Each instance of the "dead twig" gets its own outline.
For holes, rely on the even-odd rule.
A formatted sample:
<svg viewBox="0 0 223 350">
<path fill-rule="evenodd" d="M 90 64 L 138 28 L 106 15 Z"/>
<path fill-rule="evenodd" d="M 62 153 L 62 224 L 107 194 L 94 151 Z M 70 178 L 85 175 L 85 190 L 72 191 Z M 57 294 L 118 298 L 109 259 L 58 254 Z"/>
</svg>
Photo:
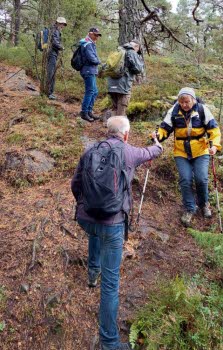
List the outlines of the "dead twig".
<svg viewBox="0 0 223 350">
<path fill-rule="evenodd" d="M 36 263 L 36 258 L 37 250 L 39 246 L 41 240 L 42 240 L 44 233 L 45 227 L 49 221 L 49 219 L 47 218 L 45 218 L 41 220 L 40 224 L 40 228 L 38 233 L 37 236 L 33 242 L 32 255 L 31 263 L 29 267 L 29 270 L 32 270 L 34 267 Z"/>
</svg>

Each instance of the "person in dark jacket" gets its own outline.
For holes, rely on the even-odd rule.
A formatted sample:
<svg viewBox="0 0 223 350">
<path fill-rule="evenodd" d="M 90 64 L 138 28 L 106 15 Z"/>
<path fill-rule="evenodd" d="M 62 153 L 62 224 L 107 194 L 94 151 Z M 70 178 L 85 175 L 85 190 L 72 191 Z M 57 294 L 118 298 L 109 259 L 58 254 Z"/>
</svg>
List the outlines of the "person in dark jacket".
<svg viewBox="0 0 223 350">
<path fill-rule="evenodd" d="M 141 53 L 141 45 L 139 41 L 134 39 L 129 43 L 122 46 L 126 50 L 125 63 L 125 74 L 120 78 L 116 79 L 108 77 L 108 92 L 112 100 L 112 111 L 111 116 L 120 115 L 126 116 L 126 109 L 129 103 L 131 95 L 131 90 L 133 82 L 135 76 L 142 73 L 144 69 L 144 64 Z"/>
<path fill-rule="evenodd" d="M 105 219 L 96 219 L 88 215 L 84 209 L 82 191 L 82 185 L 83 155 L 80 160 L 72 180 L 71 187 L 74 196 L 77 202 L 77 220 L 80 226 L 87 232 L 89 239 L 89 248 L 88 267 L 89 287 L 96 287 L 98 277 L 101 273 L 101 292 L 99 321 L 100 349 L 107 350 L 130 349 L 129 345 L 125 343 L 120 343 L 117 323 L 117 319 L 119 299 L 119 293 L 120 267 L 122 255 L 124 232 L 124 223 L 125 217 L 124 212 L 129 206 L 130 200 L 129 196 L 124 202 L 123 209 L 115 215 Z M 133 178 L 136 167 L 146 162 L 159 156 L 162 152 L 162 147 L 157 140 L 154 132 L 155 145 L 143 148 L 133 146 L 127 143 L 130 129 L 130 124 L 128 119 L 122 116 L 116 116 L 108 119 L 107 123 L 108 131 L 108 135 L 107 142 L 112 145 L 120 142 L 120 140 L 124 142 L 124 151 L 127 173 L 130 184 Z"/>
<path fill-rule="evenodd" d="M 62 17 L 58 17 L 53 27 L 51 28 L 49 36 L 49 41 L 50 41 L 47 60 L 47 79 L 48 95 L 49 99 L 55 100 L 56 98 L 54 94 L 56 70 L 57 61 L 60 50 L 61 51 L 64 49 L 61 43 L 61 31 L 66 25 L 67 27 L 66 19 Z"/>
<path fill-rule="evenodd" d="M 84 80 L 85 88 L 85 94 L 82 103 L 82 109 L 80 113 L 81 118 L 89 122 L 93 122 L 95 120 L 100 119 L 93 114 L 93 109 L 96 97 L 97 97 L 98 93 L 97 85 L 96 81 L 96 77 L 98 74 L 98 65 L 100 64 L 100 60 L 97 54 L 96 46 L 96 42 L 101 35 L 99 29 L 95 27 L 91 27 L 86 38 L 80 40 L 82 58 L 83 62 L 83 66 L 80 72 L 81 75 Z"/>
</svg>

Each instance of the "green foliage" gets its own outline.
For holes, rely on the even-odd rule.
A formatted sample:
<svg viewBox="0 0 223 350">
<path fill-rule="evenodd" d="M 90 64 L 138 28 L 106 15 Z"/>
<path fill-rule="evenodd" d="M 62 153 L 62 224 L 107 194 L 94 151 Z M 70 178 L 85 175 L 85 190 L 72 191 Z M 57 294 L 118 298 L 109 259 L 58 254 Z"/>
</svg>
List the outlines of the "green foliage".
<svg viewBox="0 0 223 350">
<path fill-rule="evenodd" d="M 0 322 L 0 332 L 1 332 L 5 329 L 6 325 L 5 321 L 1 321 L 3 322 Z"/>
<path fill-rule="evenodd" d="M 215 234 L 211 232 L 202 232 L 195 230 L 191 229 L 187 229 L 190 233 L 195 239 L 198 244 L 204 249 L 206 254 L 208 257 L 209 261 L 210 261 L 215 265 L 221 268 L 223 268 L 223 235 L 221 234 Z"/>
<path fill-rule="evenodd" d="M 0 310 L 3 308 L 6 301 L 6 293 L 5 286 L 1 286 L 0 284 Z"/>
<path fill-rule="evenodd" d="M 129 105 L 127 109 L 127 114 L 130 115 L 140 113 L 146 111 L 148 108 L 148 103 L 147 101 L 143 102 L 137 102 L 131 101 L 129 104 Z"/>
<path fill-rule="evenodd" d="M 26 48 L 24 47 L 9 47 L 4 45 L 0 45 L 0 62 L 3 61 L 8 63 L 6 64 L 9 64 L 23 67 L 24 69 L 28 69 L 32 68 L 32 62 L 31 58 L 27 52 Z"/>
<path fill-rule="evenodd" d="M 164 283 L 159 286 L 159 289 L 152 292 L 149 297 L 149 301 L 139 313 L 136 319 L 131 326 L 130 341 L 133 347 L 138 347 L 137 344 L 144 344 L 144 349 L 149 350 L 157 350 L 161 349 L 172 350 L 189 350 L 193 349 L 206 350 L 221 350 L 223 342 L 223 330 L 222 326 L 223 308 L 223 290 L 215 284 L 211 284 L 204 280 L 200 281 L 196 279 L 189 282 L 184 279 L 177 278 L 169 283 Z"/>
<path fill-rule="evenodd" d="M 23 134 L 19 133 L 14 133 L 10 134 L 7 138 L 7 142 L 10 144 L 17 145 L 22 144 L 25 139 L 25 136 Z"/>
<path fill-rule="evenodd" d="M 101 110 L 103 111 L 104 110 L 112 107 L 112 102 L 110 97 L 108 96 L 107 96 L 102 99 L 97 101 L 96 104 L 97 102 L 97 107 Z"/>
</svg>

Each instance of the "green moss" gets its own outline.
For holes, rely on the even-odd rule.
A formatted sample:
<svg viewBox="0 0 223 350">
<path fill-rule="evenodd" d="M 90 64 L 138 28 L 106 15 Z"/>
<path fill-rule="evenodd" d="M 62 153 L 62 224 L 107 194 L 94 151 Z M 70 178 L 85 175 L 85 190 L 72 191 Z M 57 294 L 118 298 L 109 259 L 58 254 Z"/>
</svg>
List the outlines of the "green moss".
<svg viewBox="0 0 223 350">
<path fill-rule="evenodd" d="M 23 134 L 19 133 L 12 133 L 14 134 L 10 134 L 7 138 L 7 142 L 10 144 L 18 145 L 19 144 L 23 143 L 25 139 L 25 136 Z"/>
<path fill-rule="evenodd" d="M 110 97 L 108 96 L 107 96 L 102 99 L 97 101 L 96 103 L 96 107 L 100 109 L 102 111 L 108 109 L 112 107 L 112 102 Z"/>
<path fill-rule="evenodd" d="M 141 102 L 137 102 L 131 101 L 129 104 L 129 105 L 127 109 L 127 114 L 130 115 L 137 113 L 145 112 L 148 108 L 148 103 L 147 101 Z"/>
</svg>

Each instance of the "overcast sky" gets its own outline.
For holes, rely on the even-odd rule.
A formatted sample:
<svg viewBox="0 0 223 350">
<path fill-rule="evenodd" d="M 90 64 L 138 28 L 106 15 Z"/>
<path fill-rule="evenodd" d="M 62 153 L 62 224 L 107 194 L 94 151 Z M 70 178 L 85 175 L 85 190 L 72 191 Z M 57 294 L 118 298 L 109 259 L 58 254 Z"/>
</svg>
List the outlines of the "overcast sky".
<svg viewBox="0 0 223 350">
<path fill-rule="evenodd" d="M 172 8 L 174 12 L 175 11 L 178 3 L 178 0 L 167 0 L 172 4 Z"/>
</svg>

